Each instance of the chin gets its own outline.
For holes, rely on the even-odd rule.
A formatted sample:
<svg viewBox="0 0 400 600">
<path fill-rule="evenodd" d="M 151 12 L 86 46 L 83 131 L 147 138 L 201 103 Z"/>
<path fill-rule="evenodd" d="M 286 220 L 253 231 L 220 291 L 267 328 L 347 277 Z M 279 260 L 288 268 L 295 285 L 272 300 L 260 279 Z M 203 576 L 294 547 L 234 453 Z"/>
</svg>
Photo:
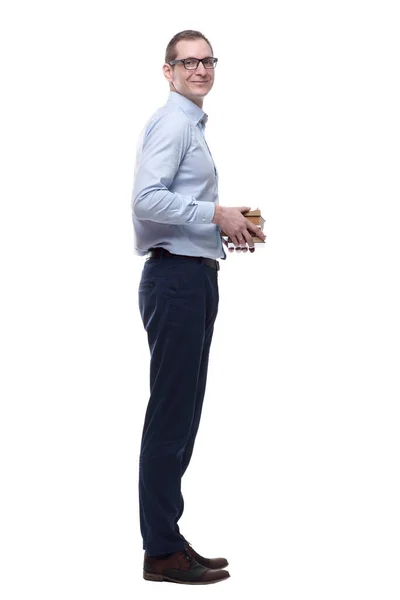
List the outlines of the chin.
<svg viewBox="0 0 400 600">
<path fill-rule="evenodd" d="M 196 89 L 192 90 L 192 95 L 200 97 L 204 97 L 205 96 L 210 92 L 211 88 L 209 87 L 207 87 L 203 89 L 199 87 L 199 88 L 197 91 Z"/>
</svg>

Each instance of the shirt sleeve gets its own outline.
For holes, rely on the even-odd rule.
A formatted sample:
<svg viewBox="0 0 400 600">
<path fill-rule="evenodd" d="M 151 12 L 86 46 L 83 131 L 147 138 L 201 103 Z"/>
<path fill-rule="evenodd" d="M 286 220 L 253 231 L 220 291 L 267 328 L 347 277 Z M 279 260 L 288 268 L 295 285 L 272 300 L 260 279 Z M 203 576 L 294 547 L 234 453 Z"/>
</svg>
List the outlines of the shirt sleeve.
<svg viewBox="0 0 400 600">
<path fill-rule="evenodd" d="M 132 211 L 135 217 L 142 220 L 149 220 L 161 223 L 174 224 L 197 223 L 207 224 L 211 223 L 214 217 L 214 203 L 206 202 L 198 202 L 194 196 L 185 196 L 169 190 L 179 168 L 180 164 L 191 145 L 192 137 L 191 124 L 176 114 L 166 114 L 153 123 L 149 125 L 144 134 L 140 156 L 135 170 L 134 185 L 132 196 Z"/>
</svg>

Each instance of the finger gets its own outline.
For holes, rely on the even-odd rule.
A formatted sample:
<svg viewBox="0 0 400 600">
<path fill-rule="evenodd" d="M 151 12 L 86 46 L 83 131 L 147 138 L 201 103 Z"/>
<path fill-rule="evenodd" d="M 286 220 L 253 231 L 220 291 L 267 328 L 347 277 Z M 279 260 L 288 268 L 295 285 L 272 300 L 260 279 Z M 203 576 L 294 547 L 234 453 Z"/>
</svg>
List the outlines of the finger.
<svg viewBox="0 0 400 600">
<path fill-rule="evenodd" d="M 247 243 L 251 243 L 252 239 L 247 230 L 245 230 L 242 236 L 241 232 L 238 236 L 238 239 L 240 244 L 240 248 L 238 249 L 236 250 L 240 250 L 242 252 L 247 252 L 248 248 Z"/>
<path fill-rule="evenodd" d="M 238 235 L 238 239 L 240 246 L 240 250 L 246 252 L 247 252 L 248 248 L 247 247 L 247 242 L 252 239 L 251 238 L 249 234 L 245 231 L 243 236 L 241 233 Z"/>
<path fill-rule="evenodd" d="M 250 248 L 254 247 L 254 243 L 253 238 L 250 232 L 246 229 L 244 233 L 245 238 L 246 242 Z"/>
<path fill-rule="evenodd" d="M 250 231 L 252 231 L 254 235 L 263 241 L 265 240 L 266 236 L 263 232 L 258 226 L 251 224 L 251 226 L 249 225 L 247 226 Z"/>
<path fill-rule="evenodd" d="M 239 207 L 240 212 L 245 213 L 250 211 L 251 209 L 251 207 L 241 206 L 243 207 Z"/>
<path fill-rule="evenodd" d="M 240 234 L 237 236 L 232 236 L 231 239 L 236 251 L 240 251 L 241 249 L 241 243 L 239 238 Z"/>
</svg>

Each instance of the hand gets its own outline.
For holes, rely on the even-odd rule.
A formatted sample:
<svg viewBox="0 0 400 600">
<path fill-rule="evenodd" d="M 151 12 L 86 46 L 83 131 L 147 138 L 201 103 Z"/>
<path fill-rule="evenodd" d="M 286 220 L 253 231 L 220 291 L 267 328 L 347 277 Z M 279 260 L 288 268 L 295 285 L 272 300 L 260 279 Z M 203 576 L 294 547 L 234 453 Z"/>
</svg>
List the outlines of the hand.
<svg viewBox="0 0 400 600">
<path fill-rule="evenodd" d="M 252 209 L 246 206 L 238 207 L 222 207 L 216 204 L 215 209 L 214 218 L 212 222 L 218 225 L 230 238 L 237 251 L 243 250 L 247 252 L 247 243 L 251 252 L 255 251 L 253 238 L 251 237 L 256 236 L 263 241 L 266 237 L 259 227 L 248 220 L 242 215 Z"/>
</svg>

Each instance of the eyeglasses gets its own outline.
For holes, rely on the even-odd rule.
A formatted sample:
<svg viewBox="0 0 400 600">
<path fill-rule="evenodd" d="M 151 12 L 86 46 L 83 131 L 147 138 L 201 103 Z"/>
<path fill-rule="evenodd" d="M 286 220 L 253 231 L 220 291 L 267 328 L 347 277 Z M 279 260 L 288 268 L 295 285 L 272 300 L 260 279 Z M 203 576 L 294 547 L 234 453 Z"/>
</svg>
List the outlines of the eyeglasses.
<svg viewBox="0 0 400 600">
<path fill-rule="evenodd" d="M 201 61 L 206 69 L 213 69 L 217 66 L 218 59 L 213 57 L 207 57 L 203 59 L 191 58 L 169 61 L 168 64 L 172 65 L 182 63 L 187 70 L 196 70 L 198 67 Z"/>
</svg>

